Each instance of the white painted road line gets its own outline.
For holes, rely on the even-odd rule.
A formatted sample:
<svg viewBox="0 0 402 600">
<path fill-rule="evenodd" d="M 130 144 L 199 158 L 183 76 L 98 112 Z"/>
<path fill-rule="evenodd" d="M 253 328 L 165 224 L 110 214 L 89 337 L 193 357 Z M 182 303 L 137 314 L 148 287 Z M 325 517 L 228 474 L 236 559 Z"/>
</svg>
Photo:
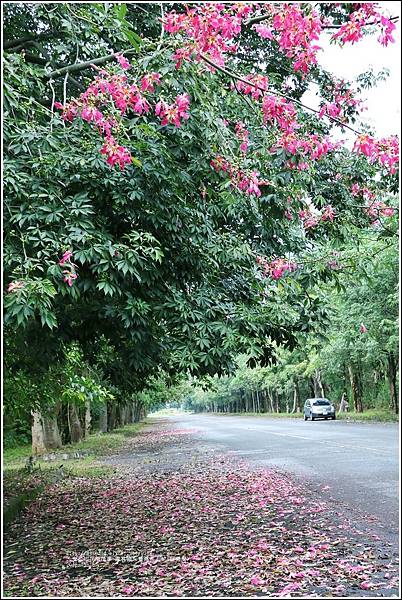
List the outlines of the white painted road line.
<svg viewBox="0 0 402 600">
<path fill-rule="evenodd" d="M 256 431 L 265 431 L 272 435 L 302 439 L 309 441 L 313 444 L 322 444 L 334 448 L 341 448 L 359 450 L 368 450 L 372 452 L 388 455 L 394 455 L 394 453 L 383 449 L 362 446 L 351 444 L 340 444 L 332 440 L 317 440 L 312 437 L 307 437 L 294 434 L 284 433 L 279 433 L 270 429 L 266 427 L 261 428 L 247 428 L 247 430 Z"/>
</svg>

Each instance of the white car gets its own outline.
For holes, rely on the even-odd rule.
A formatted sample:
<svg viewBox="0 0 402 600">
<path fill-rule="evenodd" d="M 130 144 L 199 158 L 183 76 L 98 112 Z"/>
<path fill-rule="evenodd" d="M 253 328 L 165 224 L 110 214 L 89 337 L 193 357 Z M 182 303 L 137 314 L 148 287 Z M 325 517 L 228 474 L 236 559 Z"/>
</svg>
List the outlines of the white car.
<svg viewBox="0 0 402 600">
<path fill-rule="evenodd" d="M 306 400 L 304 407 L 304 420 L 310 420 L 312 421 L 319 418 L 329 419 L 336 420 L 335 407 L 331 402 L 325 398 L 311 398 Z"/>
</svg>

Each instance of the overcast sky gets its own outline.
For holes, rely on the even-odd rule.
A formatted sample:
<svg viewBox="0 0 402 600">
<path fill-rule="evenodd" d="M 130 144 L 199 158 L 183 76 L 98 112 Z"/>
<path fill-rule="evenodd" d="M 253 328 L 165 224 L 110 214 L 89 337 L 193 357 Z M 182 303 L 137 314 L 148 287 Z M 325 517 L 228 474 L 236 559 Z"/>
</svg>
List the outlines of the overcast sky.
<svg viewBox="0 0 402 600">
<path fill-rule="evenodd" d="M 365 90 L 361 97 L 368 99 L 365 103 L 367 110 L 362 113 L 362 119 L 374 127 L 378 136 L 385 136 L 400 132 L 401 76 L 401 61 L 400 30 L 401 24 L 399 19 L 394 32 L 395 43 L 384 47 L 377 41 L 378 34 L 371 35 L 352 45 L 348 43 L 343 47 L 329 43 L 329 36 L 322 34 L 319 44 L 323 49 L 319 54 L 319 63 L 325 68 L 338 77 L 351 80 L 372 66 L 376 73 L 386 66 L 390 72 L 388 79 L 371 90 Z M 380 2 L 381 7 L 393 16 L 400 15 L 400 2 Z M 304 98 L 310 106 L 317 107 L 318 99 L 311 92 L 306 94 Z"/>
</svg>

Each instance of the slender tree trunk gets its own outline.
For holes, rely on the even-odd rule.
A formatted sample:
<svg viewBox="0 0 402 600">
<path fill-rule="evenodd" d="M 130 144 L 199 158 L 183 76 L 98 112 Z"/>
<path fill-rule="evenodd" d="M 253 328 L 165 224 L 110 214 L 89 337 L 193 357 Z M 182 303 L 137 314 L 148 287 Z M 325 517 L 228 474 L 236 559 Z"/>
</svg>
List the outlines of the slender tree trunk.
<svg viewBox="0 0 402 600">
<path fill-rule="evenodd" d="M 277 390 L 275 390 L 275 394 L 276 408 L 276 413 L 278 413 L 280 412 L 279 401 L 279 395 Z"/>
<path fill-rule="evenodd" d="M 350 364 L 348 368 L 349 372 L 350 382 L 351 386 L 352 396 L 355 411 L 360 413 L 363 412 L 363 408 L 361 394 L 361 385 L 358 370 L 355 369 L 354 370 Z"/>
<path fill-rule="evenodd" d="M 296 403 L 296 409 L 299 414 L 301 411 L 301 399 L 300 392 L 299 383 L 298 379 L 296 379 L 295 384 Z"/>
<path fill-rule="evenodd" d="M 396 364 L 395 357 L 393 352 L 389 352 L 387 356 L 387 377 L 389 386 L 390 394 L 390 406 L 393 411 L 397 413 L 399 412 L 398 400 L 396 390 Z"/>
<path fill-rule="evenodd" d="M 340 403 L 339 410 L 340 413 L 345 412 L 347 412 L 348 404 L 347 399 L 347 395 L 345 390 L 342 395 Z"/>
<path fill-rule="evenodd" d="M 313 378 L 314 389 L 314 393 L 315 397 L 325 397 L 325 393 L 321 378 L 321 373 L 319 369 L 316 369 Z"/>
<path fill-rule="evenodd" d="M 85 404 L 85 437 L 88 437 L 90 433 L 91 427 L 91 405 L 90 400 L 87 400 Z"/>
<path fill-rule="evenodd" d="M 270 412 L 273 413 L 275 412 L 274 407 L 273 398 L 270 390 L 268 389 L 267 391 L 270 403 Z"/>
<path fill-rule="evenodd" d="M 83 437 L 83 434 L 78 412 L 76 405 L 73 403 L 69 403 L 68 409 L 69 413 L 70 438 L 72 443 L 81 441 Z"/>
<path fill-rule="evenodd" d="M 107 404 L 105 403 L 106 404 L 102 405 L 101 411 L 99 419 L 99 428 L 100 432 L 105 433 L 108 431 L 108 417 Z"/>
<path fill-rule="evenodd" d="M 291 412 L 291 414 L 295 413 L 296 409 L 297 401 L 297 390 L 296 385 L 294 385 L 293 396 L 293 406 Z"/>
<path fill-rule="evenodd" d="M 107 418 L 108 428 L 108 432 L 113 431 L 113 430 L 116 426 L 116 403 L 114 402 L 110 402 L 112 403 L 108 403 L 108 413 Z"/>
</svg>

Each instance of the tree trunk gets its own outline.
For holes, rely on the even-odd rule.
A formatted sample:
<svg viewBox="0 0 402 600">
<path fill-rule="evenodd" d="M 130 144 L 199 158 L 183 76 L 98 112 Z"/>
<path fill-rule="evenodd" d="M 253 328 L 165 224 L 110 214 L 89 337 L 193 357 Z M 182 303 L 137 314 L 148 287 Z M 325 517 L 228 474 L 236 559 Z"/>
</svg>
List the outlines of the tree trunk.
<svg viewBox="0 0 402 600">
<path fill-rule="evenodd" d="M 70 441 L 74 443 L 81 441 L 83 436 L 81 424 L 78 413 L 76 405 L 73 403 L 69 403 L 68 409 L 69 413 L 69 419 Z"/>
<path fill-rule="evenodd" d="M 270 412 L 272 413 L 276 412 L 274 410 L 273 398 L 271 393 L 269 389 L 267 391 L 270 403 Z"/>
<path fill-rule="evenodd" d="M 291 412 L 291 414 L 295 413 L 297 405 L 297 391 L 296 384 L 294 385 L 293 402 L 293 406 Z"/>
<path fill-rule="evenodd" d="M 105 433 L 108 431 L 108 418 L 107 405 L 106 403 L 102 406 L 99 421 L 99 428 L 100 432 Z"/>
<path fill-rule="evenodd" d="M 57 422 L 57 417 L 45 417 L 40 414 L 42 413 L 35 411 L 37 412 L 32 412 L 32 455 L 44 454 L 49 450 L 59 448 L 62 446 L 62 442 Z"/>
<path fill-rule="evenodd" d="M 115 402 L 111 403 L 108 402 L 108 412 L 107 416 L 108 432 L 112 432 L 116 425 L 116 404 Z"/>
<path fill-rule="evenodd" d="M 361 385 L 358 373 L 358 371 L 353 369 L 350 364 L 348 368 L 349 372 L 350 382 L 351 386 L 352 396 L 355 411 L 360 413 L 363 412 L 363 409 L 361 393 Z"/>
<path fill-rule="evenodd" d="M 296 410 L 299 414 L 301 411 L 301 398 L 300 393 L 299 382 L 297 378 L 295 384 L 296 403 Z"/>
<path fill-rule="evenodd" d="M 342 395 L 340 404 L 339 408 L 339 412 L 341 413 L 343 412 L 347 412 L 348 407 L 347 396 L 346 392 L 344 391 Z"/>
<path fill-rule="evenodd" d="M 38 412 L 32 412 L 32 454 L 37 455 L 44 454 L 47 449 L 45 445 L 41 414 Z"/>
<path fill-rule="evenodd" d="M 314 389 L 314 393 L 315 397 L 325 397 L 325 393 L 321 378 L 321 373 L 319 369 L 316 369 L 313 377 Z"/>
<path fill-rule="evenodd" d="M 91 428 L 91 405 L 90 400 L 86 400 L 85 407 L 85 435 L 86 439 L 89 436 Z"/>
<path fill-rule="evenodd" d="M 396 390 L 396 363 L 395 358 L 393 352 L 389 352 L 387 356 L 387 376 L 390 392 L 390 406 L 392 410 L 396 413 L 398 413 L 399 408 L 398 404 L 398 400 Z"/>
</svg>

